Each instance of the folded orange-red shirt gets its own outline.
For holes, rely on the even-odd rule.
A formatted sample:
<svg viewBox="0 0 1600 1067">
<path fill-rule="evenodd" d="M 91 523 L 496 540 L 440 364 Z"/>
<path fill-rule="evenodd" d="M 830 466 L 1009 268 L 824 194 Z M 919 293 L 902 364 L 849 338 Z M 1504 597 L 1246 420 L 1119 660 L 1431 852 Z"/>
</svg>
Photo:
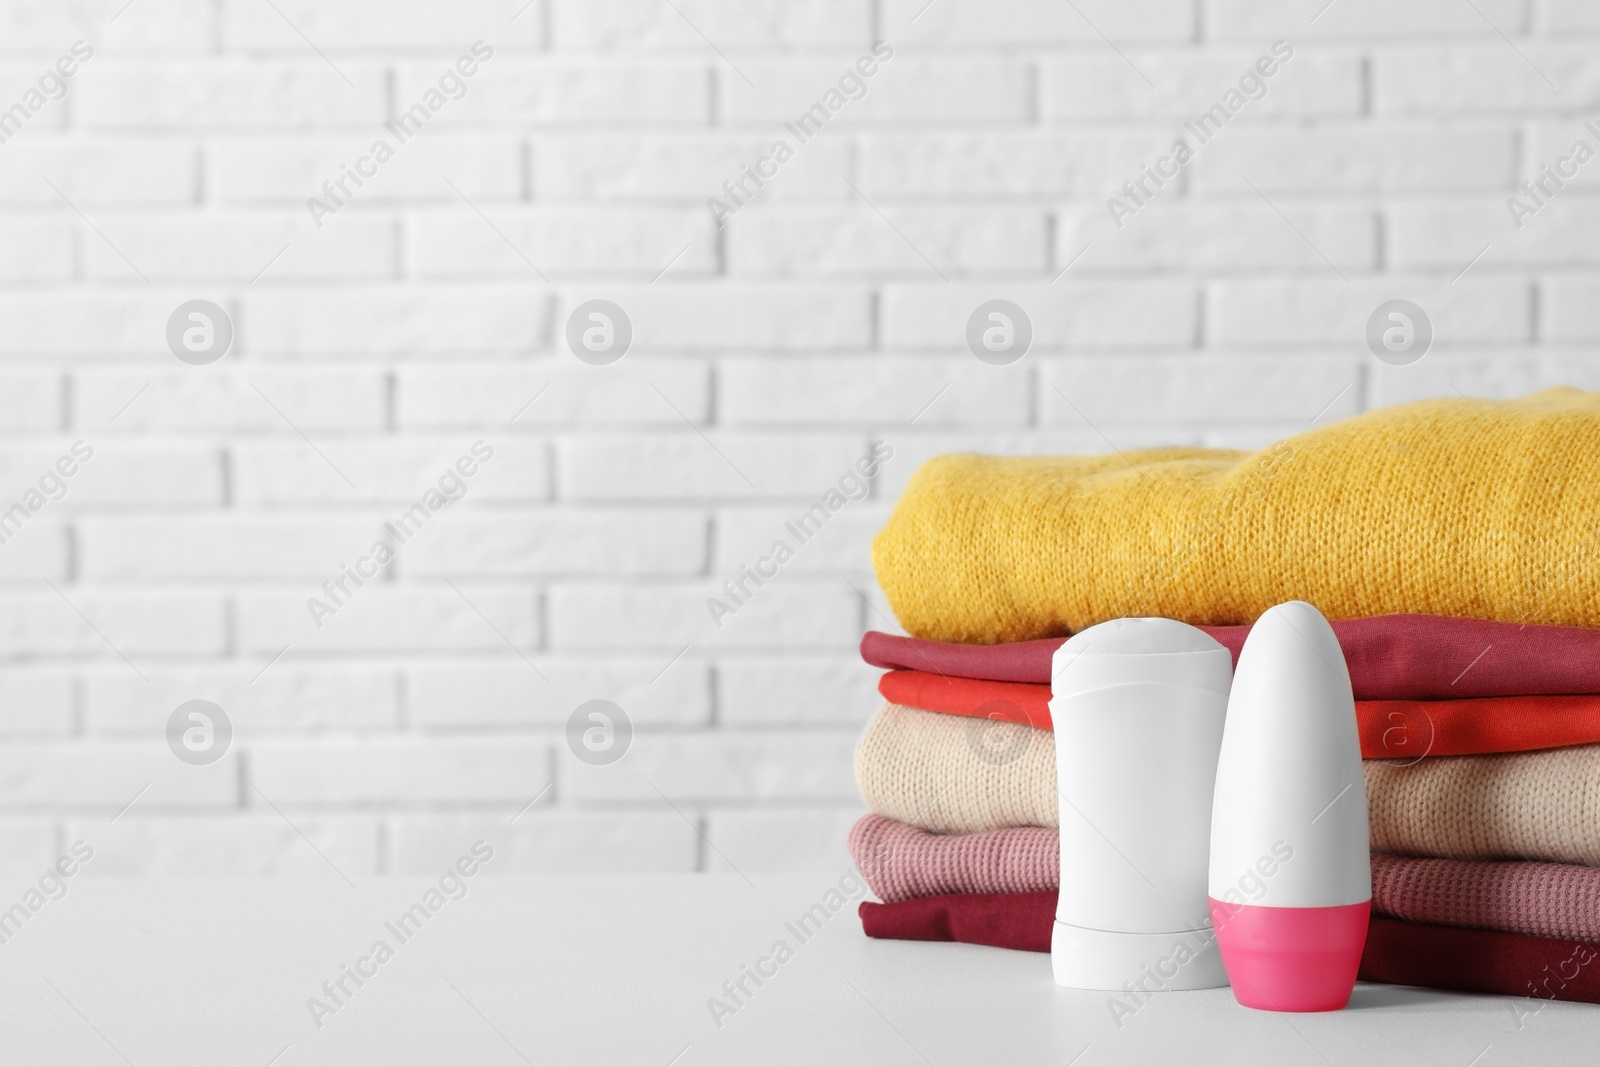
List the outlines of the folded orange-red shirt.
<svg viewBox="0 0 1600 1067">
<path fill-rule="evenodd" d="M 1483 755 L 1600 743 L 1600 695 L 1574 696 L 1508 696 L 1453 700 L 1365 700 L 1355 702 L 1363 759 L 1419 759 L 1425 756 Z M 1020 723 L 1050 730 L 1049 684 L 990 681 L 942 675 L 918 670 L 893 670 L 879 680 L 879 692 L 890 702 L 930 711 Z"/>
</svg>

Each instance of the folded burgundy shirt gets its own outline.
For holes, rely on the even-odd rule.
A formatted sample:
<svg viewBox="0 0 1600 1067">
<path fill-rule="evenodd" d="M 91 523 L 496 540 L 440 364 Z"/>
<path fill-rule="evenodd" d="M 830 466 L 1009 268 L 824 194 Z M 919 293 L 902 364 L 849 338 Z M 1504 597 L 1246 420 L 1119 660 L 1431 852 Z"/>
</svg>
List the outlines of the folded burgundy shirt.
<svg viewBox="0 0 1600 1067">
<path fill-rule="evenodd" d="M 1052 890 L 1035 892 L 950 894 L 914 898 L 894 903 L 861 902 L 858 909 L 864 932 L 871 938 L 959 942 L 1035 952 L 1049 952 L 1058 894 Z"/>
<path fill-rule="evenodd" d="M 1551 626 L 1409 614 L 1332 621 L 1349 669 L 1356 700 L 1431 700 L 1485 697 L 1600 693 L 1600 629 Z M 1005 682 L 1049 684 L 1053 654 L 1066 637 L 993 645 L 966 645 L 868 631 L 860 642 L 863 660 L 875 666 Z M 1200 627 L 1238 657 L 1250 626 Z"/>
<path fill-rule="evenodd" d="M 1600 1004 L 1600 944 L 1458 927 L 1413 923 L 1373 915 L 1358 977 L 1365 981 Z M 953 941 L 1048 953 L 1057 897 L 1054 891 L 1010 894 L 961 894 L 917 898 L 893 904 L 862 902 L 858 907 L 864 930 L 869 937 L 934 941 Z"/>
</svg>

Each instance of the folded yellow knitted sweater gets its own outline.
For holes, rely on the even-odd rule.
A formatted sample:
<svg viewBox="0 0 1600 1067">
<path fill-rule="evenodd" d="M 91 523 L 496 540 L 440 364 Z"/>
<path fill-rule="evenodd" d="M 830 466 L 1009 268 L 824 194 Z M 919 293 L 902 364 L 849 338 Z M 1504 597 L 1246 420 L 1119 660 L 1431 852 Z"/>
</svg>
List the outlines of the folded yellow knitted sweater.
<svg viewBox="0 0 1600 1067">
<path fill-rule="evenodd" d="M 1303 598 L 1332 619 L 1408 612 L 1526 622 L 1600 626 L 1600 395 L 1561 387 L 1511 401 L 1452 398 L 1391 407 L 1307 431 L 1258 453 L 1179 448 L 1085 457 L 942 456 L 920 467 L 872 548 L 877 577 L 902 625 L 915 636 L 984 644 L 1062 635 L 1111 618 L 1158 615 L 1196 624 L 1250 623 L 1273 604 Z"/>
<path fill-rule="evenodd" d="M 1505 755 L 1430 758 L 1417 763 L 1365 760 L 1371 849 L 1396 854 L 1469 860 L 1521 859 L 1600 866 L 1600 744 Z M 1049 731 L 886 704 L 869 725 L 856 751 L 856 775 L 860 793 L 871 811 L 922 829 L 943 833 L 971 833 L 1020 826 L 1057 827 L 1055 738 Z"/>
</svg>

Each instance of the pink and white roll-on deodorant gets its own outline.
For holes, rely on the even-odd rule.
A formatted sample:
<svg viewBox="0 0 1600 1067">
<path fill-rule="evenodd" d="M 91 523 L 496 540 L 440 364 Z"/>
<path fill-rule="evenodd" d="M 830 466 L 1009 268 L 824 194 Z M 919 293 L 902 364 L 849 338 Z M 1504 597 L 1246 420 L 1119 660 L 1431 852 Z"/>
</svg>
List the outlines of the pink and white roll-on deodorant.
<svg viewBox="0 0 1600 1067">
<path fill-rule="evenodd" d="M 1077 988 L 1121 991 L 1137 997 L 1165 990 L 1211 988 L 1228 984 L 1210 928 L 1207 900 L 1207 860 L 1214 777 L 1227 707 L 1232 660 L 1228 650 L 1201 630 L 1166 618 L 1127 618 L 1094 625 L 1073 636 L 1054 652 L 1051 707 L 1057 755 L 1061 880 L 1052 941 L 1052 968 L 1057 984 Z"/>
<path fill-rule="evenodd" d="M 1271 608 L 1253 625 L 1234 672 L 1216 779 L 1211 831 L 1209 892 L 1212 920 L 1223 962 L 1238 1002 L 1248 1007 L 1279 1011 L 1326 1011 L 1344 1008 L 1352 992 L 1367 932 L 1371 897 L 1367 811 L 1360 749 L 1349 672 L 1336 637 L 1325 618 L 1309 603 L 1294 601 Z"/>
</svg>

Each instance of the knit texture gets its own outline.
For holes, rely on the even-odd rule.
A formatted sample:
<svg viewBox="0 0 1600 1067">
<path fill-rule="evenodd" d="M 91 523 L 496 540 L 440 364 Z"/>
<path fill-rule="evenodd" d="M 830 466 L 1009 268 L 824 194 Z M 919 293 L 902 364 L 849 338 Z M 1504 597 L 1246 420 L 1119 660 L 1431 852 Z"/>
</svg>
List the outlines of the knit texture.
<svg viewBox="0 0 1600 1067">
<path fill-rule="evenodd" d="M 1371 856 L 1373 911 L 1409 921 L 1507 931 L 1545 937 L 1600 941 L 1600 868 L 1560 864 L 1521 862 L 1476 862 L 1442 859 L 1407 858 L 1375 854 Z"/>
<path fill-rule="evenodd" d="M 856 750 L 855 769 L 859 793 L 872 811 L 912 826 L 941 833 L 966 833 L 1010 827 L 1057 825 L 1054 735 L 1030 727 L 933 713 L 887 704 L 869 724 Z"/>
<path fill-rule="evenodd" d="M 1522 859 L 1600 866 L 1600 744 L 1527 753 L 1430 759 L 1417 763 L 1374 761 L 1365 763 L 1371 848 L 1382 852 L 1457 859 Z"/>
<path fill-rule="evenodd" d="M 1435 701 L 1395 700 L 1356 700 L 1355 709 L 1362 756 L 1368 759 L 1419 759 L 1425 756 L 1480 755 L 1600 743 L 1600 695 L 1579 696 L 1527 696 Z M 944 676 L 924 671 L 897 670 L 880 677 L 878 691 L 887 701 L 927 711 L 1019 723 L 1047 730 L 1054 728 L 1048 706 L 1050 686 Z"/>
<path fill-rule="evenodd" d="M 877 577 L 903 627 L 916 636 L 983 644 L 1065 635 L 1110 618 L 1157 615 L 1197 624 L 1246 624 L 1277 603 L 1302 598 L 1333 620 L 1401 612 L 1600 627 L 1600 587 L 1587 568 L 1600 549 L 1600 395 L 1560 387 L 1509 402 L 1449 397 L 1388 408 L 1307 431 L 1255 454 L 1179 447 L 1087 457 L 938 456 L 918 469 L 872 549 Z"/>
<path fill-rule="evenodd" d="M 1600 940 L 1600 867 L 1531 862 L 1486 862 L 1392 856 L 1372 854 L 1372 912 L 1410 921 L 1514 932 L 1541 937 Z M 848 836 L 853 860 L 872 891 L 885 902 L 948 894 L 1028 893 L 1057 890 L 1061 881 L 1058 831 L 1035 826 L 952 836 L 933 834 L 871 813 L 859 820 Z"/>
<path fill-rule="evenodd" d="M 1365 760 L 1371 848 L 1385 853 L 1476 860 L 1518 859 L 1600 866 L 1600 744 L 1527 753 L 1430 758 L 1420 762 Z M 869 723 L 856 752 L 856 777 L 862 797 L 871 811 L 919 828 L 945 834 L 972 833 L 1009 827 L 1058 826 L 1054 739 L 1052 733 L 1023 726 L 923 711 L 889 704 Z"/>
<path fill-rule="evenodd" d="M 1015 893 L 1058 889 L 1060 878 L 1059 839 L 1057 831 L 1035 826 L 958 835 L 937 835 L 872 813 L 861 818 L 850 831 L 849 848 L 856 866 L 874 893 L 887 902 L 948 893 Z"/>
</svg>

